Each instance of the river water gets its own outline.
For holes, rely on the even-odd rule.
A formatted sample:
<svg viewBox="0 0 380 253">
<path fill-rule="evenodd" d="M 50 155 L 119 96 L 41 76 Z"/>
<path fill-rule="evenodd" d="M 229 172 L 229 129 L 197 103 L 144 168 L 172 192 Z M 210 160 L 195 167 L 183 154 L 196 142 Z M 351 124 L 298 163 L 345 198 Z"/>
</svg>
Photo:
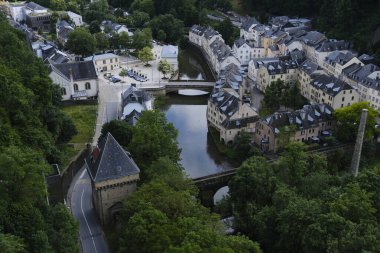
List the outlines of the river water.
<svg viewBox="0 0 380 253">
<path fill-rule="evenodd" d="M 200 177 L 230 169 L 232 168 L 231 163 L 219 153 L 211 137 L 208 133 L 206 116 L 207 102 L 208 95 L 198 96 L 194 96 L 174 94 L 169 94 L 169 102 L 163 109 L 169 122 L 173 123 L 178 132 L 178 143 L 182 150 L 181 155 L 181 162 L 187 174 L 192 178 Z M 200 94 L 200 91 L 194 91 L 190 94 Z M 185 91 L 181 94 L 189 94 L 190 91 Z"/>
</svg>

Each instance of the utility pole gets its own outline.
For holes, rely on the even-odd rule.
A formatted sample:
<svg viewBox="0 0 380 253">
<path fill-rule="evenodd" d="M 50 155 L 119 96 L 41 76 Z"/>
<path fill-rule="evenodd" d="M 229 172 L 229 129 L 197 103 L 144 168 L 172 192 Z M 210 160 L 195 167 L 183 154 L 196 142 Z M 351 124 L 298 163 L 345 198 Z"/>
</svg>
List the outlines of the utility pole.
<svg viewBox="0 0 380 253">
<path fill-rule="evenodd" d="M 362 148 L 365 130 L 366 120 L 368 112 L 368 110 L 363 108 L 362 112 L 359 126 L 357 136 L 356 142 L 352 159 L 351 164 L 351 170 L 354 175 L 354 177 L 358 177 L 359 167 L 360 161 Z"/>
</svg>

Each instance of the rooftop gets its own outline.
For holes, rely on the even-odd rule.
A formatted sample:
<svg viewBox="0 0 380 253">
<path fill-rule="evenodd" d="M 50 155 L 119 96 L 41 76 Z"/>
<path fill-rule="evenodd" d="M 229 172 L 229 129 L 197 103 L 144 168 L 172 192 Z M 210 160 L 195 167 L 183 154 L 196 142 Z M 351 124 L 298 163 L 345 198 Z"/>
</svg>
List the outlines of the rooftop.
<svg viewBox="0 0 380 253">
<path fill-rule="evenodd" d="M 98 146 L 94 148 L 90 156 L 86 159 L 87 169 L 93 182 L 98 182 L 126 177 L 127 176 L 139 174 L 140 171 L 128 152 L 126 152 L 114 138 L 109 132 L 103 138 L 99 140 Z"/>
</svg>

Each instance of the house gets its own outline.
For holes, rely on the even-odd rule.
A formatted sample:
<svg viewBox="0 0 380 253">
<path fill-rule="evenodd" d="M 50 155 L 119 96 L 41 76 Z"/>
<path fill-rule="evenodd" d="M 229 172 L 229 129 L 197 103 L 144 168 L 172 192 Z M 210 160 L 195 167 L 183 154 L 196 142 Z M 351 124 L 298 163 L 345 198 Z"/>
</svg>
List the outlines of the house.
<svg viewBox="0 0 380 253">
<path fill-rule="evenodd" d="M 210 56 L 211 60 L 211 64 L 215 72 L 215 73 L 219 73 L 221 69 L 222 70 L 228 65 L 232 63 L 237 64 L 235 65 L 240 65 L 240 63 L 237 58 L 233 55 L 233 53 L 231 49 L 228 45 L 225 44 L 224 40 L 217 38 L 215 41 L 210 44 L 211 54 Z"/>
<path fill-rule="evenodd" d="M 258 34 L 255 34 L 254 28 L 260 25 L 258 21 L 253 17 L 248 17 L 242 24 L 240 30 L 240 37 L 248 41 L 258 41 L 257 38 Z M 263 26 L 261 26 L 260 30 L 263 29 Z M 257 29 L 256 33 L 258 31 Z"/>
<path fill-rule="evenodd" d="M 171 66 L 173 72 L 177 71 L 178 69 L 178 57 L 179 51 L 178 46 L 170 45 L 165 45 L 162 47 L 161 54 L 161 60 L 166 60 Z"/>
<path fill-rule="evenodd" d="M 289 140 L 300 142 L 319 142 L 319 139 L 323 136 L 330 136 L 330 131 L 334 129 L 333 109 L 331 106 L 324 104 L 316 104 L 312 105 L 305 105 L 301 110 L 297 110 L 293 112 L 287 111 L 281 112 L 277 112 L 257 122 L 254 141 L 256 145 L 258 145 L 263 152 L 276 152 Z"/>
<path fill-rule="evenodd" d="M 251 46 L 246 40 L 241 37 L 239 37 L 239 38 L 235 40 L 232 50 L 239 61 L 240 61 L 241 65 L 248 65 L 248 64 L 251 59 Z"/>
<path fill-rule="evenodd" d="M 153 96 L 145 91 L 138 89 L 133 83 L 126 91 L 122 92 L 121 97 L 121 114 L 120 118 L 128 122 L 132 125 L 136 124 L 142 112 L 146 110 L 153 110 Z"/>
<path fill-rule="evenodd" d="M 307 98 L 311 95 L 309 93 L 310 91 L 310 83 L 312 80 L 312 74 L 318 73 L 323 74 L 325 73 L 320 66 L 319 66 L 311 60 L 309 59 L 305 59 L 300 65 L 299 63 L 299 68 L 298 79 L 300 91 L 301 95 Z"/>
<path fill-rule="evenodd" d="M 310 75 L 311 81 L 306 84 L 306 89 L 301 92 L 311 103 L 325 103 L 332 107 L 334 110 L 348 106 L 359 101 L 359 94 L 356 88 L 353 87 L 347 83 L 333 76 L 329 76 L 325 74 L 315 73 Z"/>
<path fill-rule="evenodd" d="M 202 48 L 202 37 L 204 32 L 206 28 L 198 25 L 194 25 L 190 28 L 189 33 L 189 41 L 194 44 Z"/>
<path fill-rule="evenodd" d="M 122 25 L 117 23 L 115 23 L 110 20 L 105 20 L 100 23 L 100 27 L 101 31 L 107 34 L 114 33 L 120 34 L 124 32 L 128 34 L 130 36 L 134 35 L 132 34 L 134 33 L 130 32 L 126 25 Z"/>
<path fill-rule="evenodd" d="M 97 75 L 96 70 L 92 61 L 72 62 L 66 63 L 56 64 L 49 60 L 49 76 L 55 84 L 59 85 L 61 89 L 62 96 L 62 100 L 69 100 L 71 99 L 76 100 L 96 98 L 98 95 L 99 88 L 98 79 Z"/>
<path fill-rule="evenodd" d="M 345 53 L 349 52 L 351 48 L 351 43 L 343 40 L 337 41 L 339 40 L 330 39 L 325 41 L 324 41 L 316 47 L 315 46 L 314 54 L 311 58 L 312 60 L 316 62 L 322 67 L 325 60 L 327 56 L 333 52 L 338 51 Z"/>
<path fill-rule="evenodd" d="M 109 71 L 120 68 L 119 56 L 116 55 L 112 53 L 108 53 L 104 54 L 96 55 L 84 58 L 85 61 L 93 61 L 95 65 L 97 73 L 98 72 L 104 72 Z"/>
<path fill-rule="evenodd" d="M 297 61 L 288 60 L 286 61 L 270 61 L 259 63 L 259 67 L 257 71 L 256 82 L 256 87 L 263 92 L 265 92 L 266 88 L 273 82 L 280 80 L 284 81 L 285 84 L 289 83 L 293 83 L 297 81 L 298 77 L 298 66 Z"/>
<path fill-rule="evenodd" d="M 279 58 L 258 58 L 250 61 L 248 67 L 248 77 L 252 80 L 256 82 L 257 80 L 257 74 L 260 67 L 261 66 L 267 64 L 271 62 L 279 62 Z"/>
<path fill-rule="evenodd" d="M 100 220 L 102 225 L 108 224 L 114 221 L 115 217 L 120 211 L 122 207 L 122 202 L 128 198 L 132 193 L 136 191 L 140 170 L 129 153 L 125 150 L 120 145 L 110 133 L 108 133 L 98 141 L 98 146 L 94 147 L 90 155 L 85 160 L 86 168 L 91 179 L 92 195 L 92 199 L 95 210 Z"/>
<path fill-rule="evenodd" d="M 70 19 L 72 20 L 76 27 L 82 26 L 83 25 L 83 21 L 82 16 L 73 12 L 69 11 L 66 12 Z"/>
<path fill-rule="evenodd" d="M 68 39 L 69 35 L 74 29 L 69 23 L 64 20 L 58 20 L 56 24 L 56 30 L 57 40 L 64 46 L 66 43 Z"/>
<path fill-rule="evenodd" d="M 326 70 L 328 74 L 333 75 L 336 77 L 338 77 L 342 74 L 342 70 L 347 67 L 355 63 L 359 64 L 363 63 L 351 52 L 334 51 L 326 57 L 324 61 L 322 67 Z"/>
<path fill-rule="evenodd" d="M 219 78 L 216 82 L 215 87 L 208 100 L 207 113 L 207 122 L 209 127 L 212 127 L 218 131 L 220 136 L 220 140 L 226 144 L 230 144 L 234 142 L 237 135 L 238 135 L 243 131 L 253 134 L 255 123 L 259 118 L 255 109 L 251 106 L 249 102 L 243 100 L 242 98 L 244 91 L 244 84 L 245 80 L 244 76 L 244 72 L 237 64 L 228 64 L 225 69 L 221 71 Z"/>
<path fill-rule="evenodd" d="M 35 41 L 37 42 L 33 42 L 31 46 L 33 50 L 37 57 L 41 58 L 46 64 L 49 64 L 49 60 L 53 62 L 54 63 L 65 63 L 71 61 L 71 56 L 57 49 L 57 47 L 54 43 L 49 41 L 45 41 L 41 42 L 42 41 Z"/>
<path fill-rule="evenodd" d="M 379 111 L 380 113 L 380 70 L 378 70 L 373 72 L 369 75 L 363 80 L 359 83 L 359 90 L 362 95 L 363 101 L 365 101 L 369 102 L 370 106 Z"/>
</svg>

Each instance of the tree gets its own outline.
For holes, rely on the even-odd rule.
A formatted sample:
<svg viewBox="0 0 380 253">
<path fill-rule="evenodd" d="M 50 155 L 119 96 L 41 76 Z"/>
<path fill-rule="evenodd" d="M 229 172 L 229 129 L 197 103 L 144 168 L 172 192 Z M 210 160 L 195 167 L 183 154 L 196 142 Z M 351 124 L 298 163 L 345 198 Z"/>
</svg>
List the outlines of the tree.
<svg viewBox="0 0 380 253">
<path fill-rule="evenodd" d="M 225 18 L 216 28 L 226 42 L 227 44 L 232 45 L 236 37 L 234 35 L 234 28 L 232 23 L 230 19 L 229 18 Z"/>
<path fill-rule="evenodd" d="M 164 42 L 176 44 L 177 42 L 183 38 L 183 35 L 184 25 L 182 21 L 176 18 L 171 14 L 166 14 L 164 15 L 160 15 L 156 17 L 155 17 L 149 22 L 149 26 L 152 30 L 153 37 L 157 38 L 160 37 L 160 39 L 164 39 Z"/>
<path fill-rule="evenodd" d="M 367 109 L 368 113 L 367 118 L 365 130 L 365 139 L 369 139 L 374 136 L 376 129 L 375 130 L 376 119 L 377 115 L 378 117 L 378 112 L 370 106 L 368 102 L 359 102 L 361 103 L 356 103 L 346 107 L 337 109 L 334 113 L 334 118 L 337 120 L 339 129 L 336 134 L 338 139 L 345 142 L 355 141 L 360 121 L 361 115 L 363 109 Z"/>
<path fill-rule="evenodd" d="M 140 11 L 135 11 L 126 19 L 129 20 L 130 26 L 137 28 L 145 27 L 143 26 L 150 20 L 149 15 L 148 13 Z"/>
<path fill-rule="evenodd" d="M 282 102 L 281 99 L 283 96 L 283 91 L 285 87 L 284 85 L 284 81 L 283 81 L 279 79 L 274 82 L 270 82 L 272 83 L 270 85 L 266 87 L 263 101 L 264 105 L 263 106 L 269 110 L 271 112 L 273 112 L 277 110 L 280 106 Z"/>
<path fill-rule="evenodd" d="M 128 33 L 126 32 L 122 32 L 119 37 L 119 43 L 120 47 L 124 49 L 129 47 L 130 45 L 130 38 Z"/>
<path fill-rule="evenodd" d="M 145 66 L 149 66 L 148 62 L 154 59 L 153 56 L 153 54 L 151 48 L 147 47 L 145 47 L 138 52 L 138 57 L 141 61 L 145 63 Z"/>
<path fill-rule="evenodd" d="M 108 47 L 109 49 L 109 43 L 107 38 L 105 34 L 100 32 L 99 32 L 94 35 L 96 42 L 96 46 L 97 50 L 104 52 Z"/>
<path fill-rule="evenodd" d="M 123 69 L 119 72 L 119 76 L 123 77 L 123 80 L 127 75 L 128 77 L 128 71 L 126 69 Z"/>
<path fill-rule="evenodd" d="M 150 17 L 153 17 L 155 14 L 155 8 L 153 0 L 134 0 L 132 4 L 131 5 L 130 9 L 133 11 L 138 11 L 148 13 Z"/>
<path fill-rule="evenodd" d="M 171 161 L 176 162 L 179 160 L 180 154 L 180 150 L 178 146 L 177 137 L 178 133 L 172 123 L 168 123 L 163 113 L 158 111 L 144 111 L 141 116 L 135 128 L 134 128 L 132 140 L 128 147 L 139 167 L 147 167 L 154 161 L 161 157 L 167 156 Z"/>
<path fill-rule="evenodd" d="M 75 30 L 70 33 L 67 41 L 66 46 L 70 51 L 76 54 L 78 54 L 82 56 L 86 56 L 90 55 L 94 53 L 96 48 L 96 43 L 95 39 L 86 29 L 82 28 L 76 28 Z"/>
<path fill-rule="evenodd" d="M 0 233 L 0 248 L 1 248 L 3 253 L 26 253 L 25 246 L 22 239 L 19 237 L 9 234 L 4 234 Z"/>
<path fill-rule="evenodd" d="M 88 29 L 89 29 L 90 33 L 93 34 L 100 33 L 101 31 L 99 23 L 99 21 L 95 20 L 91 21 L 91 22 Z"/>
<path fill-rule="evenodd" d="M 113 120 L 109 122 L 108 122 L 103 125 L 101 133 L 101 137 L 105 137 L 108 132 L 112 134 L 112 135 L 118 142 L 121 146 L 126 147 L 128 146 L 132 139 L 133 133 L 133 127 L 126 122 L 124 121 L 117 120 Z"/>
<path fill-rule="evenodd" d="M 160 61 L 158 66 L 158 70 L 164 74 L 164 79 L 166 79 L 166 74 L 170 73 L 172 69 L 171 70 L 171 65 L 168 63 L 166 59 Z"/>
<path fill-rule="evenodd" d="M 132 47 L 136 49 L 136 50 L 140 50 L 146 47 L 152 48 L 152 34 L 150 29 L 146 28 L 142 29 L 144 30 L 137 30 L 134 34 L 132 42 Z"/>
</svg>

